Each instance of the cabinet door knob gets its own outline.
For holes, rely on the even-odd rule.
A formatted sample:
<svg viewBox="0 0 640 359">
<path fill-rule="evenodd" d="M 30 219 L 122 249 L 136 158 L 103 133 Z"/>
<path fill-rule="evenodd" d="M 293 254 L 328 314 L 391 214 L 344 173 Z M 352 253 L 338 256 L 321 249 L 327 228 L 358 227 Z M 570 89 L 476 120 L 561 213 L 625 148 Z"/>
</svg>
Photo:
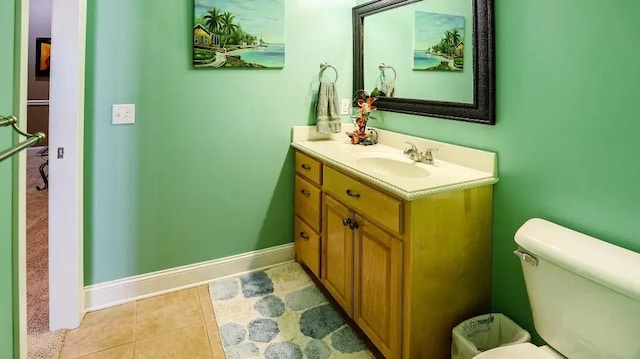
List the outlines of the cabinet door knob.
<svg viewBox="0 0 640 359">
<path fill-rule="evenodd" d="M 349 225 L 350 229 L 357 229 L 359 228 L 359 224 L 356 222 L 351 222 Z"/>
<path fill-rule="evenodd" d="M 356 193 L 354 193 L 351 189 L 347 189 L 346 192 L 346 194 L 352 197 L 356 198 L 360 198 L 360 194 Z"/>
<path fill-rule="evenodd" d="M 342 224 L 343 222 L 343 226 L 351 226 L 352 222 L 350 218 L 346 218 L 348 219 L 343 219 Z"/>
<path fill-rule="evenodd" d="M 307 171 L 311 169 L 311 167 L 309 165 L 303 164 L 301 166 L 302 169 L 307 170 Z"/>
<path fill-rule="evenodd" d="M 299 234 L 301 238 L 305 240 L 309 240 L 311 238 L 304 232 L 300 232 Z"/>
<path fill-rule="evenodd" d="M 310 192 L 306 191 L 308 190 L 303 189 L 300 191 L 303 196 L 308 197 L 310 196 Z"/>
</svg>

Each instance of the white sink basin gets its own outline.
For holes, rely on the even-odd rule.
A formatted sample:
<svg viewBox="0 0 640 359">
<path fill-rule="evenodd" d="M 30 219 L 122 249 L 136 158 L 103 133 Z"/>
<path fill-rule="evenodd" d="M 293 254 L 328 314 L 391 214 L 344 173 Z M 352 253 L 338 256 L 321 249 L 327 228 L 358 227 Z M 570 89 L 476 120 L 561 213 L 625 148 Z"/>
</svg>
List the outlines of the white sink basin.
<svg viewBox="0 0 640 359">
<path fill-rule="evenodd" d="M 385 154 L 369 156 L 355 159 L 355 165 L 362 170 L 367 172 L 371 172 L 383 175 L 389 176 L 409 178 L 425 178 L 429 176 L 429 171 L 424 164 L 417 163 L 409 159 L 398 156 L 394 156 Z"/>
</svg>

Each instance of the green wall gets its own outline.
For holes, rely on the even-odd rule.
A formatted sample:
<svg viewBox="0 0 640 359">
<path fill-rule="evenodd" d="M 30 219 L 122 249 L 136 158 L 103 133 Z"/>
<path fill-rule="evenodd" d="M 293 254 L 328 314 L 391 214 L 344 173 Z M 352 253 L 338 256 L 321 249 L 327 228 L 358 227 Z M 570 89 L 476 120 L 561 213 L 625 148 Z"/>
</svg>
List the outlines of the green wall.
<svg viewBox="0 0 640 359">
<path fill-rule="evenodd" d="M 640 150 L 640 102 L 638 98 L 640 91 L 640 48 L 631 45 L 634 34 L 640 33 L 640 24 L 637 20 L 640 2 L 633 0 L 619 0 L 614 4 L 597 0 L 547 0 L 527 1 L 495 0 L 497 104 L 497 125 L 490 126 L 387 113 L 382 128 L 498 152 L 500 182 L 494 188 L 493 310 L 505 313 L 528 329 L 534 330 L 519 261 L 511 252 L 516 248 L 512 238 L 517 228 L 529 218 L 540 217 L 636 251 L 640 251 L 640 220 L 640 167 L 636 158 Z"/>
<path fill-rule="evenodd" d="M 293 156 L 289 145 L 291 126 L 309 124 L 313 93 L 318 87 L 319 62 L 328 61 L 340 71 L 339 92 L 342 97 L 351 97 L 351 11 L 354 1 L 336 0 L 323 1 L 307 0 L 285 1 L 286 63 L 283 70 L 236 70 L 194 69 L 191 64 L 193 1 L 140 0 L 89 1 L 88 13 L 85 184 L 85 271 L 86 285 L 213 259 L 292 242 L 293 212 Z M 136 124 L 111 126 L 111 106 L 115 103 L 136 103 Z"/>
<path fill-rule="evenodd" d="M 14 339 L 13 332 L 13 269 L 13 225 L 12 221 L 13 205 L 13 198 L 12 191 L 13 181 L 12 160 L 6 160 L 0 163 L 0 358 L 13 358 Z M 0 55 L 0 106 L 0 115 L 9 115 L 14 113 L 13 102 L 14 45 L 15 7 L 14 1 L 1 1 L 0 6 Z M 12 145 L 12 131 L 9 127 L 0 128 L 0 151 Z"/>
</svg>

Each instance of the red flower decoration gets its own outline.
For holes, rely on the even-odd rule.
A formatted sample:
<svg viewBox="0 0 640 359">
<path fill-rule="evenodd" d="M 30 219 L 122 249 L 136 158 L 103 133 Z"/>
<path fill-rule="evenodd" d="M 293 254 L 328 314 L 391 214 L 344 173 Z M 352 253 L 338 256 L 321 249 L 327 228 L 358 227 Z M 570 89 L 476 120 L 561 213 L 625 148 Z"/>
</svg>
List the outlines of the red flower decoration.
<svg viewBox="0 0 640 359">
<path fill-rule="evenodd" d="M 355 128 L 353 132 L 346 132 L 347 136 L 350 137 L 352 144 L 374 144 L 368 138 L 366 131 L 367 121 L 368 121 L 370 112 L 375 111 L 376 107 L 372 105 L 376 101 L 376 97 L 372 97 L 363 91 L 357 91 L 355 96 L 360 97 L 357 102 L 359 107 L 358 112 L 360 116 L 354 120 L 354 124 Z"/>
<path fill-rule="evenodd" d="M 368 97 L 366 101 L 362 100 L 364 99 L 359 99 L 358 101 L 358 105 L 359 107 L 358 112 L 362 114 L 367 114 L 371 112 L 376 110 L 376 107 L 372 105 L 375 102 L 376 98 L 372 97 Z"/>
</svg>

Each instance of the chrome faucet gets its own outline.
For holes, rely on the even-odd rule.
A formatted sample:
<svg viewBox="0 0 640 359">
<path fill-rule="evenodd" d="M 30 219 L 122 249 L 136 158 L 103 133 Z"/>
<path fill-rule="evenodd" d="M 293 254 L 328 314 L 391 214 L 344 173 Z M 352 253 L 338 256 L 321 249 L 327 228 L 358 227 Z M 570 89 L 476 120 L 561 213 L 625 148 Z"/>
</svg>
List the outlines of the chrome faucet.
<svg viewBox="0 0 640 359">
<path fill-rule="evenodd" d="M 404 142 L 408 144 L 412 147 L 404 149 L 404 154 L 408 156 L 412 160 L 416 162 L 422 162 L 428 164 L 434 164 L 434 161 L 432 152 L 439 150 L 436 148 L 431 148 L 427 149 L 424 153 L 420 153 L 415 144 L 409 141 Z"/>
<path fill-rule="evenodd" d="M 422 161 L 421 160 L 421 155 L 414 143 L 413 143 L 409 141 L 405 141 L 405 143 L 410 145 L 412 147 L 404 149 L 404 154 L 408 156 L 411 160 L 418 162 Z"/>
</svg>

